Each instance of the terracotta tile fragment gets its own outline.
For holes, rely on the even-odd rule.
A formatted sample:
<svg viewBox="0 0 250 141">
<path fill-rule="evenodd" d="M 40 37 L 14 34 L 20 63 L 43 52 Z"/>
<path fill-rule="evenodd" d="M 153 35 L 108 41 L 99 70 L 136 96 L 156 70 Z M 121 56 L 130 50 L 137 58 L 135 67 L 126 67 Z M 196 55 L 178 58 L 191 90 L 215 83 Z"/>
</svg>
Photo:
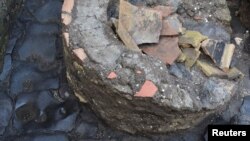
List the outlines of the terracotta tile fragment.
<svg viewBox="0 0 250 141">
<path fill-rule="evenodd" d="M 81 61 L 83 62 L 87 57 L 87 56 L 83 48 L 78 48 L 73 50 L 73 54 Z"/>
<path fill-rule="evenodd" d="M 63 6 L 62 7 L 62 11 L 65 12 L 72 13 L 72 11 L 74 4 L 74 0 L 64 0 Z"/>
<path fill-rule="evenodd" d="M 65 25 L 69 25 L 70 24 L 72 20 L 72 16 L 71 15 L 66 13 L 62 13 L 61 15 L 62 23 Z"/>
<path fill-rule="evenodd" d="M 137 7 L 124 0 L 120 0 L 119 18 L 118 31 L 121 25 L 121 23 L 134 40 L 136 44 L 151 43 L 158 43 L 162 27 L 162 16 L 160 12 L 146 8 L 142 7 Z"/>
<path fill-rule="evenodd" d="M 204 41 L 206 38 L 207 40 L 207 37 L 202 35 L 200 32 L 195 31 L 187 30 L 184 35 L 180 36 L 179 41 L 179 45 L 184 47 L 188 45 L 191 45 L 196 48 L 200 48 L 200 46 L 203 40 Z"/>
<path fill-rule="evenodd" d="M 163 25 L 161 33 L 161 35 L 168 36 L 175 36 L 181 34 L 183 32 L 182 29 L 182 25 L 179 20 L 177 15 L 176 14 L 171 16 L 170 16 L 167 18 L 163 20 Z"/>
<path fill-rule="evenodd" d="M 221 70 L 205 62 L 199 61 L 197 61 L 197 65 L 203 72 L 206 76 L 211 77 L 213 76 L 225 78 L 227 77 L 227 74 Z"/>
<path fill-rule="evenodd" d="M 125 45 L 125 47 L 126 47 L 134 51 L 141 51 L 133 39 L 130 35 L 125 28 L 122 23 L 119 22 L 119 23 L 118 27 L 119 25 L 117 32 L 119 36 Z"/>
<path fill-rule="evenodd" d="M 153 97 L 156 93 L 158 90 L 158 89 L 153 82 L 152 82 L 148 80 L 147 79 L 141 88 L 140 91 L 135 94 L 134 96 L 139 97 Z"/>
<path fill-rule="evenodd" d="M 145 53 L 153 57 L 155 57 L 159 59 L 163 62 L 167 64 L 173 64 L 176 59 L 178 58 L 181 53 L 181 50 L 179 49 L 178 42 L 178 37 L 161 37 L 160 42 L 158 44 L 146 45 L 142 45 L 141 48 Z"/>
<path fill-rule="evenodd" d="M 106 77 L 109 79 L 116 79 L 117 78 L 117 74 L 114 72 L 110 72 L 108 76 Z"/>
<path fill-rule="evenodd" d="M 66 46 L 69 47 L 69 33 L 65 32 L 64 31 L 63 35 Z"/>
<path fill-rule="evenodd" d="M 200 51 L 193 48 L 183 48 L 182 50 L 186 57 L 185 64 L 186 67 L 189 68 L 190 68 L 195 64 L 201 53 Z"/>
</svg>

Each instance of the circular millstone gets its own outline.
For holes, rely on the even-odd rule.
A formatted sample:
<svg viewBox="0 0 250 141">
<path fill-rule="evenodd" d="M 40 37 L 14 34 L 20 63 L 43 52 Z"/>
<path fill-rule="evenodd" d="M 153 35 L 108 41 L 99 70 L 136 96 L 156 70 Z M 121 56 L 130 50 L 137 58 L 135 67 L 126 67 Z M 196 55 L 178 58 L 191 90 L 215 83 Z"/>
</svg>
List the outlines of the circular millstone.
<svg viewBox="0 0 250 141">
<path fill-rule="evenodd" d="M 199 69 L 194 66 L 190 72 L 181 64 L 177 64 L 175 67 L 170 69 L 158 59 L 150 57 L 139 52 L 128 50 L 117 37 L 111 27 L 107 15 L 107 9 L 109 7 L 109 0 L 65 0 L 62 11 L 62 21 L 65 26 L 63 31 L 64 41 L 64 55 L 67 68 L 67 78 L 77 97 L 79 97 L 80 101 L 88 103 L 96 114 L 102 118 L 107 123 L 114 128 L 132 133 L 161 133 L 179 130 L 180 129 L 186 129 L 200 122 L 209 115 L 223 109 L 224 105 L 229 102 L 235 91 L 235 83 L 222 79 L 205 77 Z M 176 77 L 170 74 L 172 72 L 177 74 L 181 72 L 181 77 Z"/>
</svg>

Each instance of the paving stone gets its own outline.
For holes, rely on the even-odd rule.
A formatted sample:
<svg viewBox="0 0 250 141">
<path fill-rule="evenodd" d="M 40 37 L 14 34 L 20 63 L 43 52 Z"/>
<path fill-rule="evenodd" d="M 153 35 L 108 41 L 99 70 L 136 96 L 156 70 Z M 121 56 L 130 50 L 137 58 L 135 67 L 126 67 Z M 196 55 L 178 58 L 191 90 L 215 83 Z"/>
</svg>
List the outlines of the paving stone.
<svg viewBox="0 0 250 141">
<path fill-rule="evenodd" d="M 178 37 L 161 37 L 160 42 L 158 44 L 148 45 L 142 45 L 141 48 L 147 55 L 155 57 L 159 59 L 164 63 L 169 64 L 173 64 L 173 63 L 178 57 L 181 53 L 181 50 L 179 49 L 178 42 Z"/>
<path fill-rule="evenodd" d="M 162 15 L 158 12 L 154 10 L 150 10 L 146 8 L 141 7 L 139 8 L 123 0 L 121 0 L 120 3 L 119 17 L 119 21 L 118 30 L 121 23 L 132 37 L 136 43 L 136 44 L 151 43 L 155 43 L 159 42 L 159 38 L 162 27 Z"/>
<path fill-rule="evenodd" d="M 55 131 L 59 131 L 68 132 L 72 131 L 75 127 L 75 125 L 76 119 L 78 115 L 77 111 L 76 113 L 74 113 L 70 115 L 69 115 L 62 119 L 57 121 L 55 121 L 54 125 L 51 125 L 53 126 L 49 128 L 50 130 Z"/>
<path fill-rule="evenodd" d="M 228 71 L 231 63 L 234 52 L 235 46 L 232 44 L 227 44 L 224 42 L 219 41 L 215 40 L 211 40 L 209 39 L 202 42 L 202 48 L 207 55 L 210 56 L 210 57 L 216 65 L 220 68 L 225 71 Z"/>
<path fill-rule="evenodd" d="M 246 96 L 244 99 L 244 100 L 240 109 L 241 114 L 247 115 L 250 116 L 250 96 Z"/>
<path fill-rule="evenodd" d="M 89 138 L 95 139 L 97 137 L 98 131 L 98 125 L 94 123 L 83 122 L 79 124 L 79 127 L 78 125 L 75 132 L 79 137 L 80 138 L 91 139 Z"/>
<path fill-rule="evenodd" d="M 0 81 L 4 81 L 11 72 L 10 73 L 12 66 L 12 60 L 10 55 L 6 55 L 4 58 L 3 66 L 2 71 L 0 74 Z"/>
<path fill-rule="evenodd" d="M 12 115 L 12 108 L 13 108 L 11 99 L 4 94 L 5 93 L 0 92 L 0 135 L 4 135 L 3 134 L 5 131 L 5 129 L 9 124 L 10 119 Z"/>
<path fill-rule="evenodd" d="M 54 0 L 56 1 L 50 1 L 44 4 L 42 7 L 37 10 L 36 11 L 34 14 L 37 20 L 42 23 L 56 23 L 60 21 L 61 12 L 62 2 L 58 0 Z"/>
<path fill-rule="evenodd" d="M 168 36 L 175 36 L 181 34 L 183 32 L 182 25 L 179 20 L 177 15 L 176 14 L 171 16 L 170 16 L 163 20 L 163 25 L 161 33 L 161 35 Z"/>
<path fill-rule="evenodd" d="M 15 114 L 17 118 L 17 120 L 18 120 L 22 123 L 27 123 L 34 120 L 38 117 L 38 112 L 39 112 L 37 107 L 36 107 L 35 103 L 26 103 L 28 104 L 24 104 L 23 106 L 17 108 L 15 112 Z"/>
<path fill-rule="evenodd" d="M 180 46 L 184 46 L 191 45 L 196 48 L 200 48 L 201 42 L 205 40 L 206 38 L 207 40 L 207 37 L 202 35 L 202 34 L 196 31 L 187 30 L 184 34 L 185 35 L 180 36 L 179 40 L 179 44 Z"/>
<path fill-rule="evenodd" d="M 42 134 L 44 135 L 30 135 L 22 136 L 18 138 L 17 138 L 13 141 L 69 141 L 68 137 L 64 134 L 56 134 L 52 135 L 46 134 Z"/>
<path fill-rule="evenodd" d="M 31 36 L 38 35 L 57 35 L 59 34 L 59 30 L 60 30 L 58 25 L 53 23 L 51 24 L 47 24 L 35 23 L 31 23 L 33 24 L 28 24 L 26 28 L 27 28 L 27 34 Z"/>
<path fill-rule="evenodd" d="M 195 64 L 201 53 L 201 52 L 193 48 L 183 48 L 182 50 L 186 57 L 185 64 L 186 67 L 189 68 L 190 68 Z"/>
<path fill-rule="evenodd" d="M 158 90 L 157 86 L 154 86 L 156 85 L 152 82 L 148 80 L 146 80 L 144 84 L 142 86 L 140 91 L 135 94 L 136 97 L 153 97 L 156 93 Z"/>
<path fill-rule="evenodd" d="M 42 36 L 28 36 L 25 40 L 21 45 L 14 48 L 14 50 L 13 55 L 14 59 L 19 60 L 31 62 L 36 62 L 41 65 L 46 65 L 50 64 L 54 62 L 56 58 L 56 37 L 51 35 L 46 35 Z"/>
<path fill-rule="evenodd" d="M 19 67 L 18 70 L 12 72 L 10 88 L 10 94 L 14 96 L 22 92 L 31 92 L 41 90 L 55 89 L 59 88 L 59 77 L 58 79 L 55 75 L 48 72 L 40 72 L 33 67 L 34 66 L 27 65 L 24 67 Z"/>
</svg>

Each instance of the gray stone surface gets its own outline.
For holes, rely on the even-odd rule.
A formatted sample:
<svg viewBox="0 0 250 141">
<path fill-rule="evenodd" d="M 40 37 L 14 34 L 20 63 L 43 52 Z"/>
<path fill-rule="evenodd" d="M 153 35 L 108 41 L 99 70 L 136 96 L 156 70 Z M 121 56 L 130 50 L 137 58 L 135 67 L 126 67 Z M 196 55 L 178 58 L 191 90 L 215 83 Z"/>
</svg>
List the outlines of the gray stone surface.
<svg viewBox="0 0 250 141">
<path fill-rule="evenodd" d="M 224 82 L 219 80 L 211 80 L 211 79 L 206 82 L 205 83 L 203 87 L 203 95 L 201 99 L 202 103 L 204 104 L 204 108 L 211 109 L 215 108 L 216 107 L 221 106 L 225 104 L 223 101 L 229 101 L 231 96 L 232 96 L 235 90 L 234 88 L 234 84 L 232 82 L 228 81 L 226 82 L 225 80 Z"/>
</svg>

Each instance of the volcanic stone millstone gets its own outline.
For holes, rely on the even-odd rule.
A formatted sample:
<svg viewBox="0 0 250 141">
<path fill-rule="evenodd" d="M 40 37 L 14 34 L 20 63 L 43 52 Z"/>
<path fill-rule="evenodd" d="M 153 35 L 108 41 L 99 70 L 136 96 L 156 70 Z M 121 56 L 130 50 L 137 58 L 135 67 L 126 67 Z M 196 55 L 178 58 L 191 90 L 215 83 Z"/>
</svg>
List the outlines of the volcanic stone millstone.
<svg viewBox="0 0 250 141">
<path fill-rule="evenodd" d="M 225 80 L 213 78 L 208 80 L 202 73 L 195 69 L 190 73 L 190 77 L 177 78 L 169 74 L 169 71 L 164 63 L 155 58 L 144 55 L 140 52 L 136 52 L 126 49 L 122 43 L 117 38 L 110 26 L 107 15 L 107 7 L 116 9 L 108 4 L 110 0 L 105 0 L 101 1 L 97 0 L 75 0 L 75 3 L 72 14 L 73 20 L 69 25 L 65 25 L 64 35 L 68 32 L 70 36 L 64 36 L 65 40 L 64 43 L 65 62 L 67 67 L 67 75 L 69 82 L 75 93 L 87 102 L 91 107 L 95 113 L 103 119 L 111 126 L 117 129 L 132 133 L 160 133 L 174 131 L 188 128 L 198 123 L 210 114 L 221 110 L 227 102 L 229 102 L 234 93 L 235 87 L 235 83 Z M 143 84 L 148 80 L 157 87 L 157 92 L 151 97 L 135 97 L 136 92 L 139 92 Z M 79 57 L 72 51 L 78 48 L 82 48 L 86 54 L 86 58 L 79 63 Z M 109 73 L 116 74 L 116 77 L 109 78 Z M 190 80 L 197 83 L 190 83 Z"/>
</svg>

